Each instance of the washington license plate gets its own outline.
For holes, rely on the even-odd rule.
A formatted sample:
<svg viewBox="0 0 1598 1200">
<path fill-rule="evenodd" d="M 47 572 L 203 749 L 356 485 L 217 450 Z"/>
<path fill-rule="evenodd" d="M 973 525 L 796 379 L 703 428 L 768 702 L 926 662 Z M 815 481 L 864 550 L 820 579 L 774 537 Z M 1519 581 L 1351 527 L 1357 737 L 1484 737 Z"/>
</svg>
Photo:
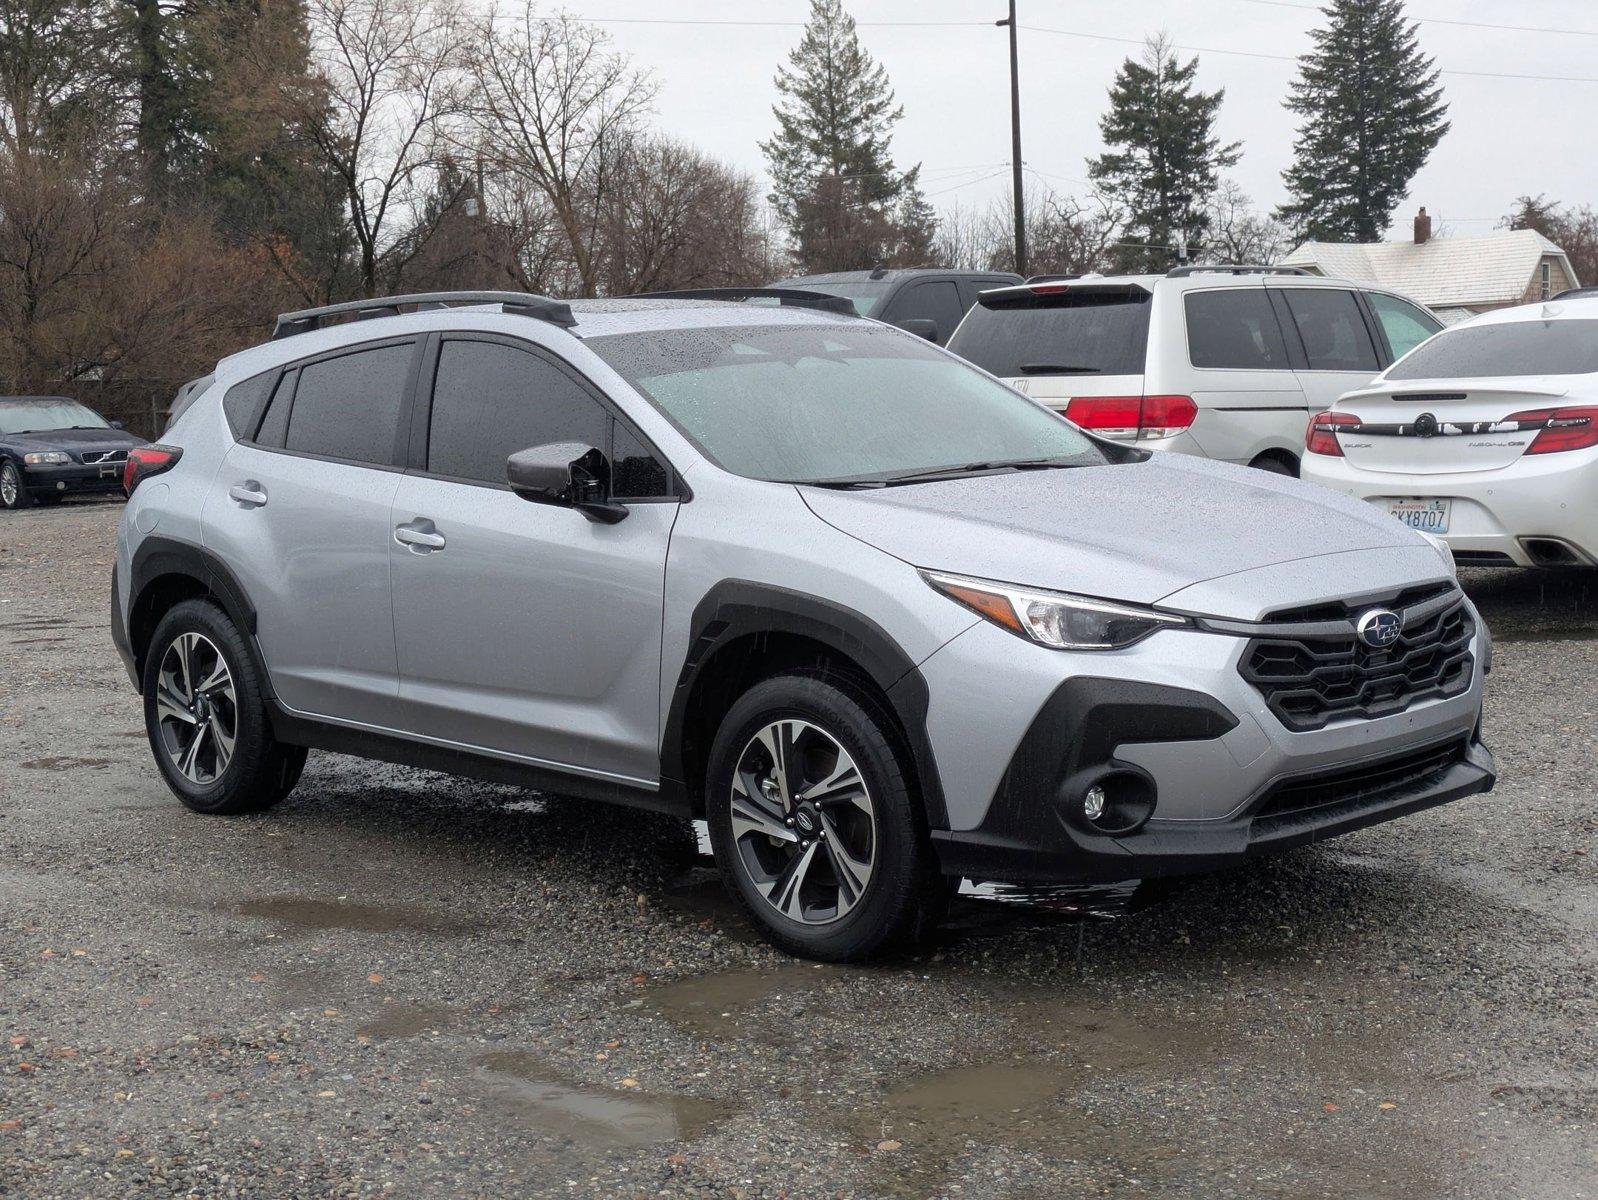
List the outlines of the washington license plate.
<svg viewBox="0 0 1598 1200">
<path fill-rule="evenodd" d="M 1449 529 L 1452 502 L 1448 499 L 1392 499 L 1387 501 L 1387 509 L 1390 515 L 1414 529 L 1433 534 L 1446 534 Z"/>
</svg>

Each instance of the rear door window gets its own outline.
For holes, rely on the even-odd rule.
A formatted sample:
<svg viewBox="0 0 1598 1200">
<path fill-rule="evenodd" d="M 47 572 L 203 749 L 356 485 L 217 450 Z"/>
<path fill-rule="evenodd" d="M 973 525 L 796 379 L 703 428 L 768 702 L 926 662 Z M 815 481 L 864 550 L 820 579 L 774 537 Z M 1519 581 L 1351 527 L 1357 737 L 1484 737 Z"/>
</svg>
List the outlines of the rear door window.
<svg viewBox="0 0 1598 1200">
<path fill-rule="evenodd" d="M 931 319 L 936 328 L 935 340 L 946 340 L 959 325 L 963 312 L 957 284 L 951 280 L 935 280 L 915 283 L 893 301 L 886 315 L 886 319 L 899 323 L 909 320 Z"/>
<path fill-rule="evenodd" d="M 1243 287 L 1220 290 L 1189 292 L 1184 299 L 1190 362 L 1197 368 L 1248 370 L 1287 370 L 1290 366 L 1286 347 L 1277 318 L 1264 287 Z"/>
<path fill-rule="evenodd" d="M 1350 291 L 1327 288 L 1283 288 L 1282 292 L 1303 344 L 1309 370 L 1363 372 L 1373 375 L 1381 369 L 1376 350 L 1355 294 Z"/>
<path fill-rule="evenodd" d="M 1365 294 L 1387 341 L 1393 359 L 1400 358 L 1442 328 L 1441 322 L 1411 303 L 1382 293 L 1371 292 Z"/>
<path fill-rule="evenodd" d="M 373 465 L 389 466 L 397 463 L 397 439 L 416 343 L 404 342 L 376 347 L 304 364 L 301 368 L 284 440 L 286 450 Z"/>
<path fill-rule="evenodd" d="M 988 297 L 971 309 L 947 348 L 996 376 L 1011 378 L 1032 375 L 1122 375 L 1143 373 L 1146 354 L 1151 294 L 1139 288 L 1115 291 L 1071 291 L 1039 294 L 1031 291 Z"/>
</svg>

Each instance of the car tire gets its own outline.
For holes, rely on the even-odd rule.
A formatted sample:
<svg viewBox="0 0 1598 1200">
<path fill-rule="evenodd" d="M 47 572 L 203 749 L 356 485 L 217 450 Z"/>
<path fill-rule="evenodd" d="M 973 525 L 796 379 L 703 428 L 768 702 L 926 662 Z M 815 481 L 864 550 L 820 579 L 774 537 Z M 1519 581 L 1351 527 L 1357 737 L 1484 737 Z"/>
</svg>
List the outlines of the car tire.
<svg viewBox="0 0 1598 1200">
<path fill-rule="evenodd" d="M 936 869 L 908 760 L 892 722 L 880 703 L 839 676 L 822 673 L 775 676 L 753 686 L 732 705 L 715 736 L 706 775 L 706 813 L 713 850 L 728 890 L 768 941 L 794 955 L 830 962 L 861 961 L 922 940 L 945 914 L 951 889 Z"/>
<path fill-rule="evenodd" d="M 1272 454 L 1264 454 L 1252 461 L 1249 466 L 1267 472 L 1295 478 L 1299 477 L 1300 472 L 1297 462 L 1284 455 Z"/>
<path fill-rule="evenodd" d="M 242 634 L 219 607 L 206 600 L 188 600 L 175 605 L 158 624 L 146 655 L 142 679 L 146 730 L 156 762 L 171 791 L 191 810 L 208 814 L 229 815 L 264 810 L 286 797 L 298 781 L 306 760 L 306 748 L 285 745 L 276 740 L 266 711 L 264 682 Z"/>
<path fill-rule="evenodd" d="M 0 463 L 0 508 L 8 510 L 16 510 L 30 507 L 32 498 L 25 485 L 20 469 L 14 462 L 7 460 Z"/>
</svg>

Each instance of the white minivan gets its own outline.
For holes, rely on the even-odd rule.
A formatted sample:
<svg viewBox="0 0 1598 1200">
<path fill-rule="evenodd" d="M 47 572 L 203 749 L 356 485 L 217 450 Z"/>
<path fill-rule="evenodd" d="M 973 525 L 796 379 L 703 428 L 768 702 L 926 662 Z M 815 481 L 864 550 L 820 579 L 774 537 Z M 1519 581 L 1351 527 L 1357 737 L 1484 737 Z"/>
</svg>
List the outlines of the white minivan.
<svg viewBox="0 0 1598 1200">
<path fill-rule="evenodd" d="M 1363 284 L 1315 276 L 1291 267 L 1182 267 L 1163 275 L 1051 278 L 984 292 L 948 343 L 948 348 L 1100 436 L 1298 475 L 1308 418 L 1351 390 L 1362 387 L 1404 353 L 1443 327 L 1423 306 L 1398 294 Z"/>
</svg>

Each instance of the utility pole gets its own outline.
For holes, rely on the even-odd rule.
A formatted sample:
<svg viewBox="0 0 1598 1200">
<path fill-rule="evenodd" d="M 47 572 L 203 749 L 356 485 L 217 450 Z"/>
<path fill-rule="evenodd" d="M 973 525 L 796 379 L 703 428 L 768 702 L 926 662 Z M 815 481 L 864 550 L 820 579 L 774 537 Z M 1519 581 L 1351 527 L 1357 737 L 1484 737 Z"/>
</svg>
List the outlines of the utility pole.
<svg viewBox="0 0 1598 1200">
<path fill-rule="evenodd" d="M 1016 0 L 1008 0 L 1009 17 L 995 22 L 997 27 L 1008 27 L 1009 36 L 1012 148 L 1015 271 L 1024 277 L 1028 274 L 1027 265 L 1027 249 L 1025 229 L 1021 147 L 1020 108 L 1018 72 L 1018 30 L 1016 12 Z"/>
</svg>

